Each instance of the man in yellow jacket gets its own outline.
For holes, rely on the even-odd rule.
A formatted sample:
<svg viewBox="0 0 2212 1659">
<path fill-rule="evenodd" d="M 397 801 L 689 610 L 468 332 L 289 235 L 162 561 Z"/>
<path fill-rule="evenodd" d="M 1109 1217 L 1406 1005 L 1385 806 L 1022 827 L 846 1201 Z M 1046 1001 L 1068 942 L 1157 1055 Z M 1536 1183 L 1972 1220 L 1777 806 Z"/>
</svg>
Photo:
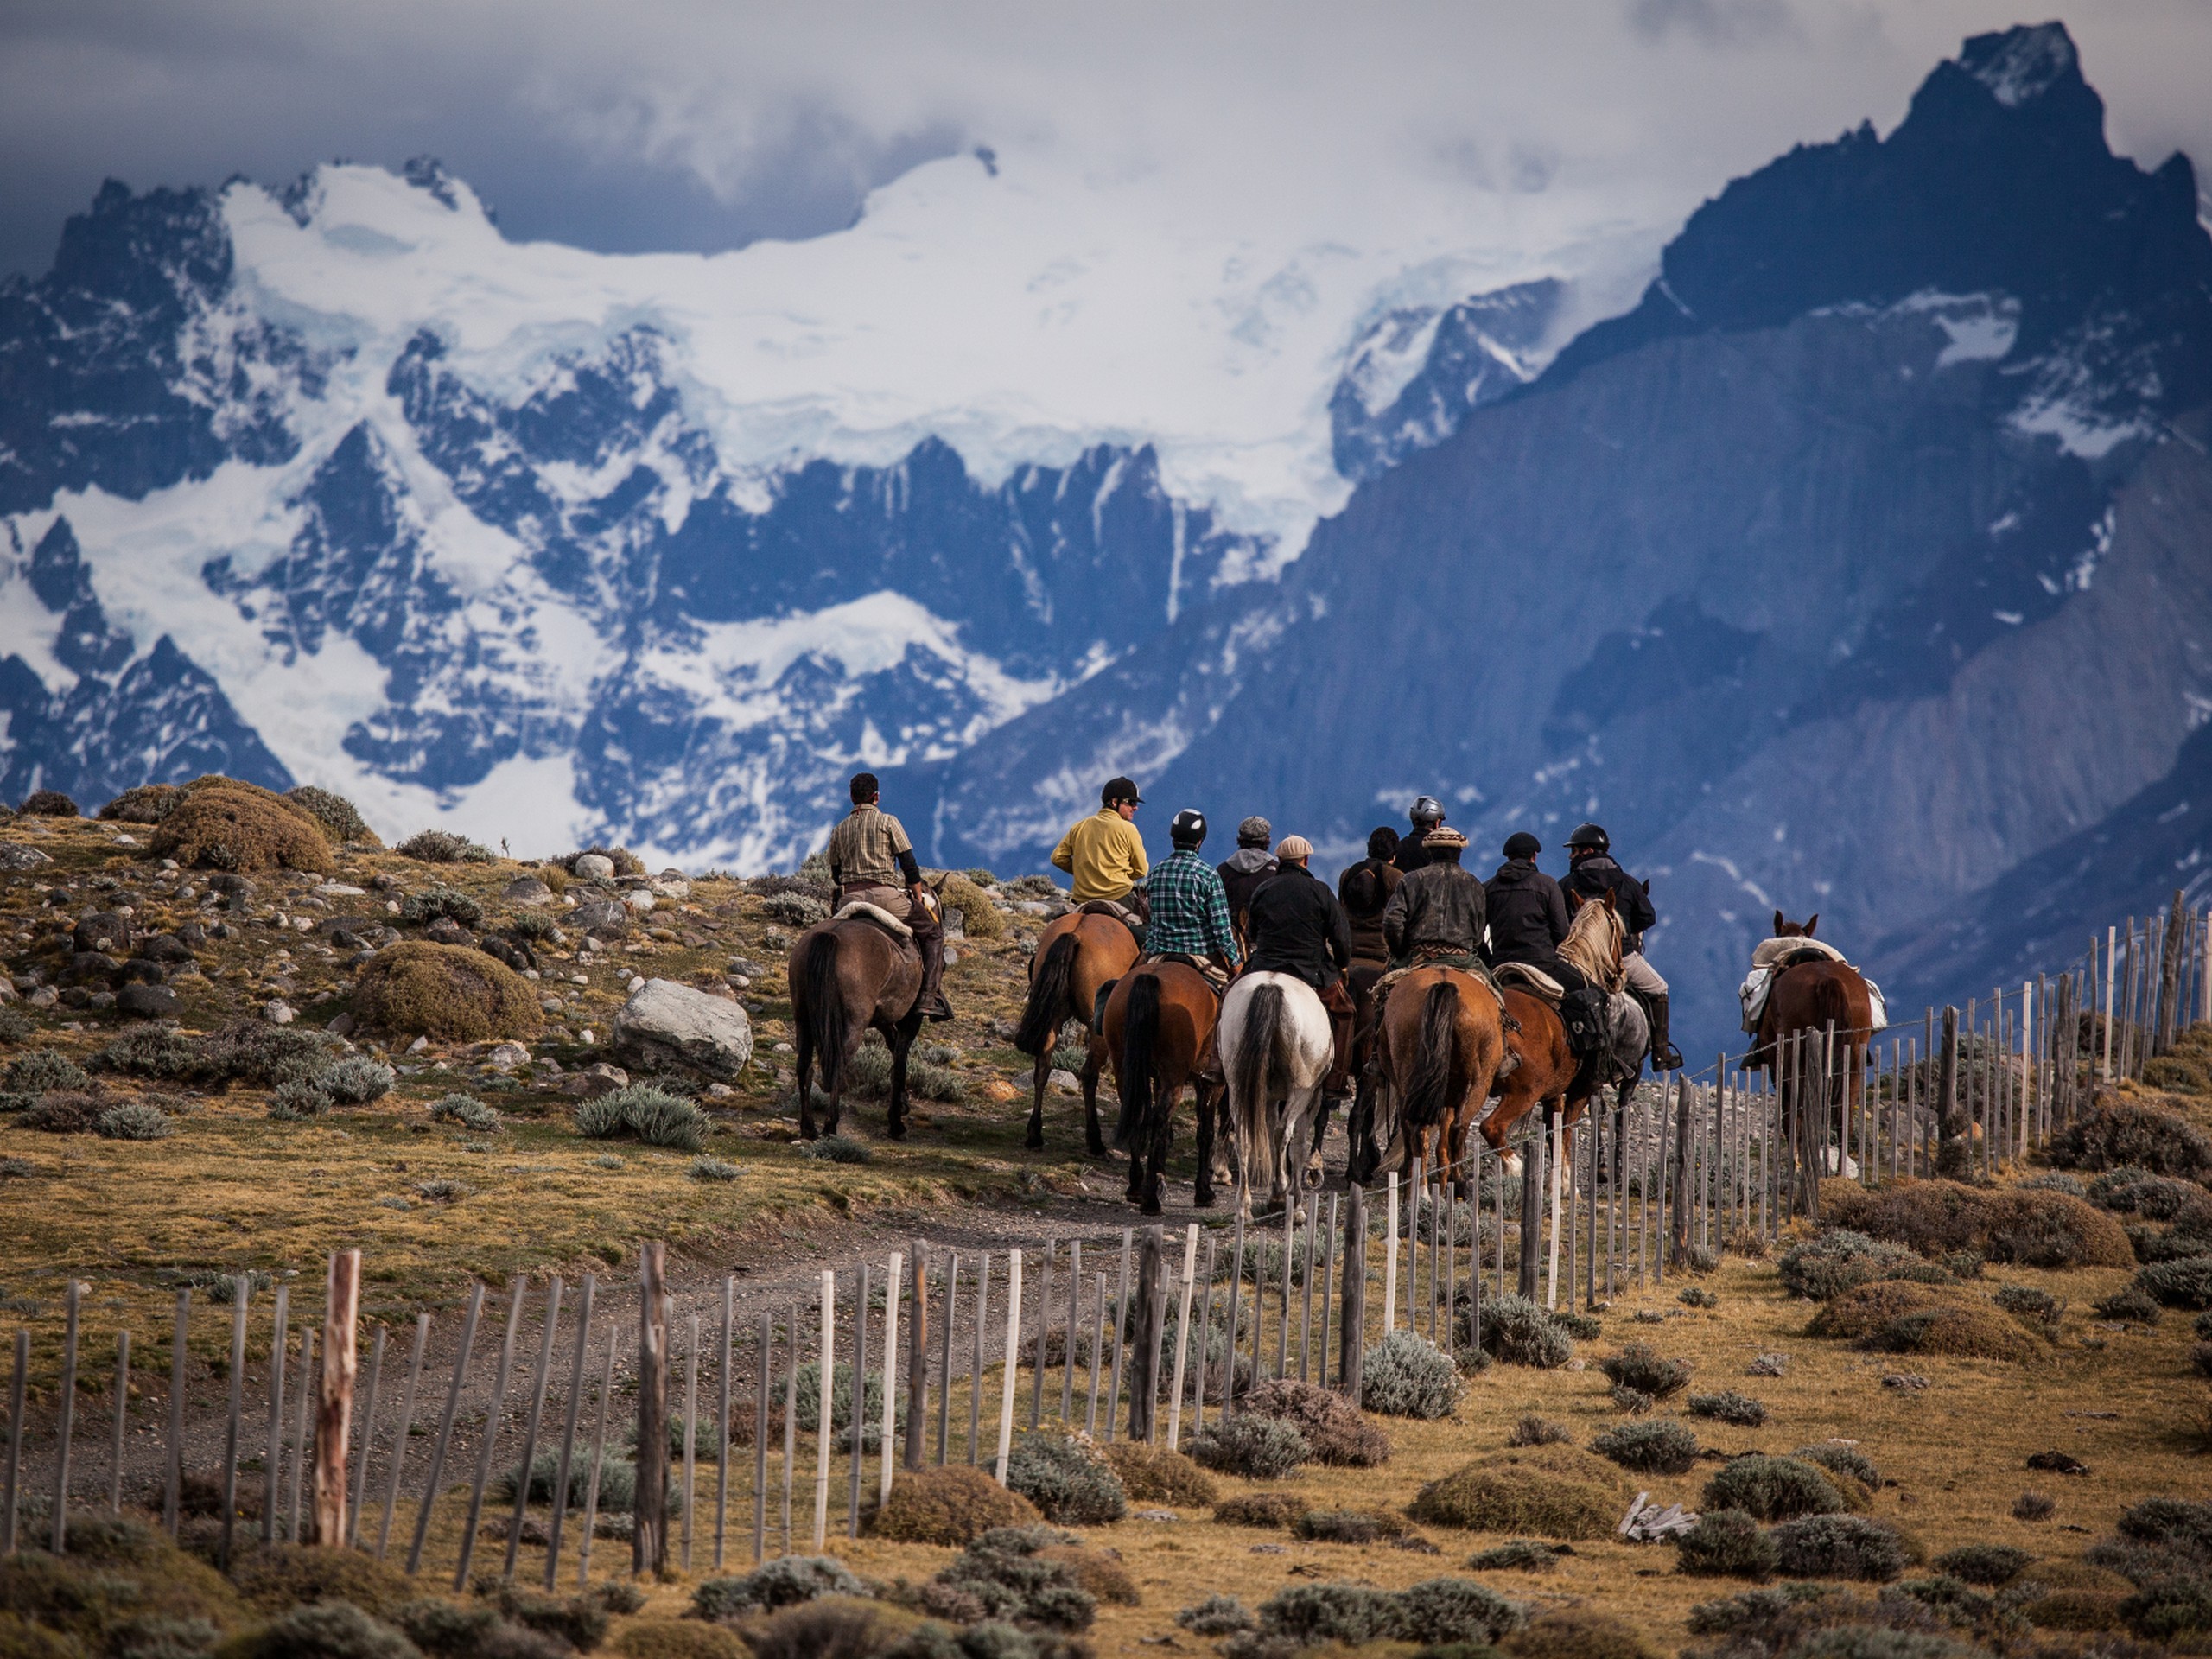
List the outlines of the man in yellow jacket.
<svg viewBox="0 0 2212 1659">
<path fill-rule="evenodd" d="M 1072 825 L 1051 857 L 1054 867 L 1072 874 L 1072 900 L 1078 906 L 1101 900 L 1116 907 L 1135 928 L 1141 923 L 1144 906 L 1143 887 L 1149 868 L 1141 835 L 1132 822 L 1142 800 L 1133 780 L 1118 776 L 1103 785 L 1100 811 Z"/>
</svg>

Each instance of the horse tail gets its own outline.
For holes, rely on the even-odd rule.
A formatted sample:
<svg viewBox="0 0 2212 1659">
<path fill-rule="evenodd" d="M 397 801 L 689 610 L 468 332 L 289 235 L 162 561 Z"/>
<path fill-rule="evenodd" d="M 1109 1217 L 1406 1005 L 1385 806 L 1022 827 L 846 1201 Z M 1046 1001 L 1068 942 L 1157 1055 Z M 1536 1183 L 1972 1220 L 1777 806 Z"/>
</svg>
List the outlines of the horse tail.
<svg viewBox="0 0 2212 1659">
<path fill-rule="evenodd" d="M 848 1037 L 848 1014 L 837 970 L 838 944 L 836 933 L 824 930 L 808 941 L 802 969 L 810 1037 L 821 1065 L 823 1089 L 833 1096 L 839 1092 Z"/>
<path fill-rule="evenodd" d="M 1233 1084 L 1232 1098 L 1238 1108 L 1235 1127 L 1246 1183 L 1272 1179 L 1277 1162 L 1274 1143 L 1273 1116 L 1269 1109 L 1270 1081 L 1285 1014 L 1284 995 L 1279 984 L 1257 984 L 1244 1008 L 1244 1016 L 1235 1052 L 1226 1062 Z"/>
<path fill-rule="evenodd" d="M 1132 978 L 1124 1010 L 1120 1072 L 1121 1109 L 1113 1144 L 1116 1151 L 1131 1152 L 1140 1146 L 1151 1124 L 1154 1109 L 1152 1098 L 1158 1087 L 1156 1059 L 1160 1023 L 1160 988 L 1158 975 L 1146 972 Z"/>
<path fill-rule="evenodd" d="M 1030 981 L 1022 1017 L 1012 1043 L 1018 1052 L 1034 1058 L 1045 1053 L 1054 1041 L 1066 1014 L 1078 947 L 1072 930 L 1054 938 L 1039 961 Z"/>
<path fill-rule="evenodd" d="M 1456 1055 L 1456 1020 L 1459 997 L 1452 984 L 1440 982 L 1431 986 L 1424 1000 L 1418 1033 L 1404 1089 L 1403 1121 L 1408 1129 L 1424 1129 L 1440 1122 L 1452 1103 L 1451 1088 Z"/>
</svg>

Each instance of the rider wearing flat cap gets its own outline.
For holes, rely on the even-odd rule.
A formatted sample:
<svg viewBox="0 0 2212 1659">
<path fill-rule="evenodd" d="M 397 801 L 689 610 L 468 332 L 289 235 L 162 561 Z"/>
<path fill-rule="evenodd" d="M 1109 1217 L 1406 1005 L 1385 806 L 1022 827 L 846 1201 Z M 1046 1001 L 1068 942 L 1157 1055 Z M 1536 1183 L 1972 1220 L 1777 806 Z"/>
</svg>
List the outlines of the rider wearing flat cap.
<svg viewBox="0 0 2212 1659">
<path fill-rule="evenodd" d="M 1459 831 L 1440 825 L 1422 837 L 1423 862 L 1396 885 L 1383 914 L 1382 931 L 1396 966 L 1449 957 L 1478 958 L 1487 919 L 1484 883 L 1459 863 L 1467 841 Z"/>
<path fill-rule="evenodd" d="M 1542 849 L 1536 837 L 1524 831 L 1511 836 L 1503 844 L 1504 862 L 1484 886 L 1490 942 L 1488 958 L 1492 966 L 1517 962 L 1539 969 L 1573 991 L 1586 983 L 1583 975 L 1557 957 L 1556 946 L 1568 936 L 1569 918 L 1563 893 L 1557 881 L 1537 868 L 1535 860 Z"/>
</svg>

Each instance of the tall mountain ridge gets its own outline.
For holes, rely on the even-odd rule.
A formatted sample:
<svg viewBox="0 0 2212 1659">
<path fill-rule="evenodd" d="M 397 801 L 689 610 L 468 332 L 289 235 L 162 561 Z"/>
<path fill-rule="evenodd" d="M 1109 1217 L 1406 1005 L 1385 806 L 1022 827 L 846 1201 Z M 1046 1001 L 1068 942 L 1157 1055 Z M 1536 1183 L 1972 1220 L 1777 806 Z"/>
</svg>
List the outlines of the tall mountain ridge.
<svg viewBox="0 0 2212 1659">
<path fill-rule="evenodd" d="M 1905 1006 L 1951 995 L 2202 877 L 2190 782 L 2202 772 L 2212 602 L 2212 251 L 2185 157 L 2146 171 L 2113 153 L 2066 30 L 2053 23 L 1977 37 L 1928 77 L 1897 128 L 1803 146 L 1724 189 L 1687 222 L 1636 308 L 1560 341 L 1567 282 L 1547 276 L 1440 303 L 1382 301 L 1348 330 L 1325 404 L 1329 453 L 1349 494 L 1293 558 L 1232 502 L 1208 499 L 1141 433 L 982 465 L 950 431 L 875 462 L 835 458 L 806 410 L 745 410 L 774 460 L 739 453 L 727 391 L 701 377 L 702 325 L 639 312 L 588 327 L 530 292 L 500 308 L 469 276 L 475 199 L 437 168 L 326 169 L 285 190 L 103 190 L 41 278 L 0 286 L 0 794 L 60 786 L 92 804 L 134 783 L 214 771 L 346 788 L 388 830 L 440 819 L 524 844 L 604 834 L 690 862 L 786 866 L 819 840 L 853 767 L 871 765 L 932 861 L 1033 868 L 1110 772 L 1138 776 L 1158 817 L 1193 804 L 1225 823 L 1257 810 L 1344 857 L 1419 792 L 1441 795 L 1484 862 L 1509 831 L 1604 821 L 1663 918 L 1650 945 L 1699 1046 L 1728 1040 L 1736 979 L 1774 909 L 1811 913 Z M 432 238 L 456 264 L 450 315 L 385 315 L 356 295 Z M 569 250 L 499 250 L 553 283 Z"/>
</svg>

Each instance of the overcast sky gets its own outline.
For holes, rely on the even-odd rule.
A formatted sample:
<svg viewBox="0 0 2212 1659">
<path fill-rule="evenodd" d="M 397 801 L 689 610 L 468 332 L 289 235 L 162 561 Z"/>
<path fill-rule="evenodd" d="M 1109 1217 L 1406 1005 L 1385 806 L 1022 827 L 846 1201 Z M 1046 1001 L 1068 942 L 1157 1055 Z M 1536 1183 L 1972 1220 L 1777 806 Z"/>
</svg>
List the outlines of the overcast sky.
<svg viewBox="0 0 2212 1659">
<path fill-rule="evenodd" d="M 110 175 L 135 186 L 213 184 L 235 173 L 277 182 L 334 157 L 392 164 L 431 153 L 479 188 L 510 236 L 616 251 L 727 249 L 763 236 L 804 237 L 849 223 L 867 190 L 924 158 L 975 145 L 1046 145 L 1105 174 L 1153 180 L 1174 217 L 1229 189 L 1317 221 L 1400 181 L 1455 180 L 1475 200 L 1574 194 L 1577 222 L 1649 241 L 1724 182 L 1798 141 L 1827 139 L 1863 118 L 1893 125 L 1917 81 L 1967 33 L 2042 17 L 1980 0 L 1583 0 L 1336 3 L 838 4 L 632 0 L 620 6 L 562 0 L 359 0 L 347 6 L 265 0 L 10 0 L 0 16 L 0 271 L 43 271 L 62 226 Z M 2107 104 L 2114 146 L 2152 165 L 2176 149 L 2212 159 L 2212 6 L 2202 0 L 2099 0 L 2062 13 Z"/>
</svg>

